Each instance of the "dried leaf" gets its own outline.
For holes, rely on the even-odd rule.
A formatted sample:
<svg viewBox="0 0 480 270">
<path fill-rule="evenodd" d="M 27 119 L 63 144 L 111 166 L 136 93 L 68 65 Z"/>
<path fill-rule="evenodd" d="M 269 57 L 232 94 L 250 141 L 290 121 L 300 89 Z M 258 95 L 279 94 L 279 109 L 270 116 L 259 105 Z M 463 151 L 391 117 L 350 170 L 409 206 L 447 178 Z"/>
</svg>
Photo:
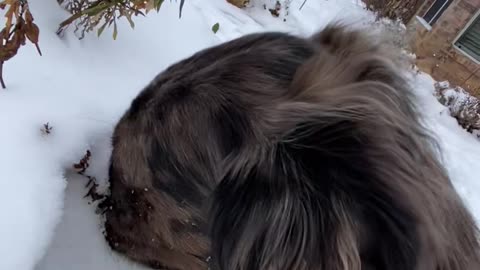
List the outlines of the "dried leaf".
<svg viewBox="0 0 480 270">
<path fill-rule="evenodd" d="M 5 24 L 6 32 L 9 33 L 10 33 L 11 28 L 13 24 L 12 21 L 13 21 L 14 9 L 16 6 L 12 4 L 11 5 L 5 14 L 6 20 Z"/>
<path fill-rule="evenodd" d="M 2 10 L 6 10 L 4 17 L 6 18 L 4 27 L 0 32 L 0 79 L 2 87 L 5 88 L 5 84 L 3 80 L 3 63 L 16 55 L 20 47 L 26 44 L 27 39 L 28 40 L 35 45 L 39 54 L 42 55 L 41 51 L 38 44 L 40 31 L 37 25 L 33 23 L 34 19 L 29 9 L 27 0 L 5 0 L 0 3 L 0 7 Z"/>
<path fill-rule="evenodd" d="M 35 44 L 39 42 L 39 35 L 40 31 L 37 25 L 32 23 L 33 24 L 26 24 L 25 31 L 25 33 L 27 37 L 31 42 Z"/>
<path fill-rule="evenodd" d="M 250 1 L 248 0 L 228 0 L 226 1 L 233 5 L 239 8 L 242 8 L 246 6 Z"/>
<path fill-rule="evenodd" d="M 154 4 L 155 6 L 154 0 L 148 0 L 150 1 L 146 2 L 145 8 L 146 12 L 147 15 L 149 11 L 153 9 L 154 9 Z"/>
<path fill-rule="evenodd" d="M 25 13 L 25 20 L 27 23 L 31 23 L 35 20 L 34 19 L 30 11 L 28 9 Z"/>
<path fill-rule="evenodd" d="M 83 38 L 84 34 L 98 28 L 97 35 L 113 24 L 115 20 L 125 17 L 125 18 L 133 29 L 135 26 L 133 15 L 138 16 L 138 15 L 145 16 L 145 14 L 153 10 L 159 11 L 164 0 L 94 0 L 56 0 L 60 4 L 72 14 L 69 18 L 60 24 L 56 34 L 60 35 L 69 25 L 74 24 L 75 28 L 74 32 L 81 31 L 81 38 Z M 180 5 L 180 13 L 183 8 L 185 0 L 181 0 Z M 118 35 L 118 30 L 114 29 L 115 37 Z M 107 24 L 105 27 L 101 21 L 106 20 Z M 104 27 L 101 31 L 99 27 Z"/>
</svg>

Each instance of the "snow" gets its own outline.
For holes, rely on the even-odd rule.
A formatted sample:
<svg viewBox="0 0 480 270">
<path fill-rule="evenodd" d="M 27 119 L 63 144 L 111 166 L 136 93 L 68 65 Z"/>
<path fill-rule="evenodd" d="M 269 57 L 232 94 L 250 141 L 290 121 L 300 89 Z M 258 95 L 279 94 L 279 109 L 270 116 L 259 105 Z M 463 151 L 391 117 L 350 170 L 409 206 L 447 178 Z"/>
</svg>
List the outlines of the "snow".
<svg viewBox="0 0 480 270">
<path fill-rule="evenodd" d="M 441 146 L 443 161 L 450 175 L 455 187 L 464 200 L 468 208 L 472 211 L 478 223 L 480 221 L 480 182 L 478 176 L 478 165 L 480 161 L 480 142 L 476 136 L 467 132 L 460 127 L 455 119 L 451 117 L 449 109 L 438 102 L 435 97 L 435 82 L 429 74 L 422 73 L 412 78 L 412 83 L 417 91 L 419 104 L 423 111 L 424 118 L 428 126 L 434 133 Z"/>
<path fill-rule="evenodd" d="M 102 270 L 106 269 L 125 270 L 136 270 L 147 269 L 122 258 L 109 250 L 106 241 L 104 241 L 99 226 L 98 217 L 94 212 L 92 206 L 87 204 L 83 196 L 85 192 L 85 179 L 78 175 L 68 174 L 69 184 L 66 190 L 67 196 L 65 202 L 65 208 L 69 210 L 64 212 L 63 219 L 56 230 L 56 234 L 51 244 L 50 249 L 35 269 L 54 270 L 62 270 L 66 269 L 77 270 L 94 269 Z"/>
<path fill-rule="evenodd" d="M 64 204 L 66 182 L 64 172 L 81 158 L 87 150 L 98 141 L 106 141 L 99 149 L 91 149 L 94 156 L 104 152 L 114 124 L 128 106 L 130 101 L 155 75 L 169 64 L 198 50 L 214 44 L 216 40 L 209 27 L 191 6 L 186 5 L 183 19 L 178 21 L 178 5 L 166 3 L 159 14 L 146 19 L 138 18 L 136 30 L 130 30 L 127 22 L 123 22 L 117 41 L 113 41 L 108 31 L 99 39 L 93 34 L 80 41 L 72 34 L 66 35 L 64 40 L 57 37 L 55 33 L 59 23 L 69 16 L 58 7 L 56 1 L 30 1 L 32 11 L 41 30 L 40 45 L 44 56 L 38 56 L 33 46 L 21 47 L 20 54 L 4 65 L 4 76 L 8 89 L 0 92 L 0 123 L 2 127 L 0 134 L 0 183 L 3 189 L 0 206 L 2 217 L 0 224 L 0 254 L 9 254 L 0 260 L 0 269 L 31 270 L 45 254 L 54 234 L 54 230 L 62 217 Z M 41 129 L 47 121 L 53 128 L 50 134 L 42 135 Z M 95 175 L 102 182 L 106 178 Z M 106 163 L 108 156 L 100 160 Z M 77 226 L 89 226 L 81 223 Z"/>
<path fill-rule="evenodd" d="M 440 82 L 436 84 L 436 90 L 435 94 L 442 104 L 448 107 L 452 116 L 453 116 L 461 123 L 468 123 L 473 131 L 477 133 L 480 131 L 480 100 L 477 98 L 471 95 L 464 89 L 460 87 L 450 87 L 449 82 Z"/>
<path fill-rule="evenodd" d="M 0 92 L 0 184 L 4 191 L 0 199 L 0 211 L 2 218 L 0 225 L 0 254 L 4 254 L 0 262 L 0 269 L 33 270 L 77 270 L 144 269 L 111 252 L 103 239 L 100 218 L 94 213 L 95 209 L 83 195 L 88 191 L 84 186 L 88 180 L 71 171 L 72 164 L 81 159 L 87 149 L 91 149 L 92 157 L 87 173 L 96 177 L 102 188 L 106 189 L 110 135 L 117 120 L 128 107 L 131 100 L 155 75 L 171 64 L 201 49 L 253 32 L 278 30 L 307 36 L 329 22 L 341 20 L 352 27 L 370 27 L 376 16 L 364 9 L 360 0 L 308 0 L 300 11 L 303 0 L 291 0 L 287 14 L 284 10 L 279 18 L 273 18 L 267 9 L 275 4 L 275 0 L 256 0 L 244 10 L 238 9 L 221 0 L 186 0 L 182 18 L 178 19 L 178 2 L 165 1 L 158 15 L 152 12 L 145 18 L 135 18 L 136 27 L 133 31 L 126 21 L 121 21 L 117 41 L 111 39 L 111 29 L 106 29 L 99 39 L 93 32 L 79 41 L 70 29 L 62 39 L 55 34 L 59 23 L 69 16 L 57 6 L 56 1 L 30 1 L 30 5 L 35 19 L 41 30 L 40 45 L 44 56 L 39 57 L 34 46 L 29 45 L 20 49 L 19 55 L 4 65 L 4 76 L 8 89 Z M 461 129 L 445 107 L 438 103 L 433 95 L 435 82 L 426 74 L 412 75 L 412 83 L 416 88 L 426 121 L 439 138 L 443 151 L 445 163 L 456 187 L 476 216 L 480 218 L 480 181 L 476 180 L 475 164 L 480 164 L 480 143 L 470 134 Z M 47 122 L 52 129 L 49 135 L 41 131 Z M 220 30 L 215 34 L 210 29 L 217 22 Z"/>
</svg>

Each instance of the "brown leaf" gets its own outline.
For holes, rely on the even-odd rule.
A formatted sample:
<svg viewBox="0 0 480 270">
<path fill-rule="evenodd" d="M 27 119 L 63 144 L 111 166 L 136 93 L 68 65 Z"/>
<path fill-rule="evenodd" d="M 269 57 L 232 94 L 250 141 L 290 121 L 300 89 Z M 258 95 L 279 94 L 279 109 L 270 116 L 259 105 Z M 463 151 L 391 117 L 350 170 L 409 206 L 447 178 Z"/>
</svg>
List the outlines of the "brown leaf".
<svg viewBox="0 0 480 270">
<path fill-rule="evenodd" d="M 154 0 L 148 0 L 150 1 L 146 2 L 145 11 L 146 9 L 146 13 L 147 15 L 149 11 L 153 9 L 154 9 L 155 5 L 155 4 Z"/>
<path fill-rule="evenodd" d="M 42 54 L 38 45 L 39 35 L 39 29 L 37 25 L 33 23 L 34 19 L 29 9 L 27 1 L 15 0 L 5 0 L 0 2 L 0 9 L 7 9 L 4 15 L 5 19 L 5 25 L 0 32 L 0 76 L 2 87 L 5 87 L 2 75 L 3 63 L 16 55 L 20 47 L 26 44 L 27 39 L 35 45 L 40 55 Z"/>
<path fill-rule="evenodd" d="M 0 4 L 7 5 L 12 5 L 19 0 L 5 0 Z"/>
<path fill-rule="evenodd" d="M 25 19 L 26 23 L 33 23 L 34 19 L 30 11 L 27 9 L 25 13 Z"/>
<path fill-rule="evenodd" d="M 12 24 L 13 18 L 13 17 L 15 10 L 14 11 L 15 6 L 13 5 L 11 5 L 5 14 L 6 15 L 4 15 L 6 19 L 5 26 L 7 33 L 10 33 L 11 28 L 13 23 Z"/>
<path fill-rule="evenodd" d="M 2 46 L 0 52 L 0 61 L 4 62 L 10 59 L 14 56 L 15 56 L 20 46 L 21 40 L 17 37 L 13 36 L 15 37 L 13 39 L 6 42 L 5 45 Z"/>
<path fill-rule="evenodd" d="M 26 24 L 25 31 L 25 33 L 27 37 L 30 41 L 31 42 L 35 44 L 39 42 L 39 33 L 40 31 L 37 25 L 32 23 L 33 24 Z"/>
</svg>

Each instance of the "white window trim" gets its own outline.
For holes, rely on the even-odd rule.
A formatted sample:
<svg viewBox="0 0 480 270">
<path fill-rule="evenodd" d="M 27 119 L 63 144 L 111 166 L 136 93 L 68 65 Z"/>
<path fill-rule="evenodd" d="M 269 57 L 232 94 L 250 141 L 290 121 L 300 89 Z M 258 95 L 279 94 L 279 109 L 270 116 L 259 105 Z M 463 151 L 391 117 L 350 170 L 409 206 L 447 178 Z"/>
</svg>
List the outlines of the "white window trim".
<svg viewBox="0 0 480 270">
<path fill-rule="evenodd" d="M 445 6 L 445 5 L 449 4 L 449 0 L 445 0 L 444 4 L 441 6 L 432 18 L 432 20 L 435 19 L 435 18 Z M 425 13 L 422 17 L 422 18 L 428 25 L 432 26 L 430 22 L 425 21 L 425 19 L 423 19 L 423 16 L 426 16 L 424 15 L 430 11 L 430 10 L 438 0 L 433 1 L 432 3 Z"/>
<path fill-rule="evenodd" d="M 416 19 L 423 27 L 429 31 L 431 31 L 432 27 L 430 24 L 423 19 L 423 17 L 417 16 L 416 15 Z"/>
<path fill-rule="evenodd" d="M 455 50 L 459 52 L 466 57 L 472 61 L 477 64 L 480 64 L 480 61 L 476 59 L 472 56 L 460 48 L 456 45 L 457 42 L 460 38 L 473 23 L 480 15 L 480 8 L 472 17 L 469 21 L 459 33 L 452 42 L 452 45 Z"/>
<path fill-rule="evenodd" d="M 419 23 L 428 31 L 431 31 L 433 26 L 432 26 L 430 22 L 428 22 L 423 18 L 430 10 L 438 0 L 436 0 L 432 2 L 424 14 L 420 16 L 417 15 L 416 18 Z M 450 1 L 446 0 L 444 4 L 440 7 L 436 14 L 432 17 L 432 21 L 435 18 L 444 7 Z M 451 4 L 454 2 L 450 3 Z"/>
</svg>

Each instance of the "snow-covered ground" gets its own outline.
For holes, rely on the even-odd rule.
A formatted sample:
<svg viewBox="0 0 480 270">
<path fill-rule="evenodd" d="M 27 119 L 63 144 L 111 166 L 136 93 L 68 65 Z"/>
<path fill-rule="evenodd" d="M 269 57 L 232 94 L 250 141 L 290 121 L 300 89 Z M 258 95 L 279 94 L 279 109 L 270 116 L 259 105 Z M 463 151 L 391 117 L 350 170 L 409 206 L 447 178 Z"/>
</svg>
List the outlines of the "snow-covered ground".
<svg viewBox="0 0 480 270">
<path fill-rule="evenodd" d="M 40 45 L 44 56 L 38 56 L 34 47 L 30 45 L 20 49 L 20 54 L 4 65 L 4 77 L 9 89 L 0 91 L 0 184 L 3 189 L 0 198 L 0 269 L 31 270 L 78 270 L 143 269 L 113 254 L 108 248 L 102 236 L 100 222 L 93 206 L 84 198 L 86 179 L 69 171 L 72 165 L 82 157 L 88 148 L 92 151 L 91 167 L 86 171 L 105 186 L 109 153 L 109 138 L 114 124 L 128 106 L 132 98 L 158 73 L 169 65 L 199 50 L 252 32 L 278 30 L 307 35 L 332 21 L 342 20 L 353 27 L 369 27 L 375 16 L 362 8 L 359 0 L 308 0 L 300 11 L 303 0 L 290 0 L 289 14 L 275 18 L 262 6 L 273 7 L 275 0 L 254 0 L 251 8 L 240 10 L 221 0 L 186 0 L 182 18 L 178 19 L 178 2 L 165 1 L 159 14 L 151 13 L 145 18 L 135 18 L 136 28 L 132 31 L 126 21 L 121 22 L 117 41 L 111 39 L 111 29 L 107 29 L 99 39 L 92 33 L 80 41 L 69 30 L 63 39 L 54 34 L 58 26 L 68 15 L 58 7 L 56 1 L 30 1 L 30 6 L 41 31 Z M 480 142 L 458 126 L 445 107 L 439 104 L 433 96 L 434 82 L 427 74 L 412 75 L 412 84 L 416 87 L 426 120 L 439 139 L 444 151 L 444 160 L 455 185 L 476 216 L 480 219 L 480 184 L 475 170 L 480 162 Z M 46 122 L 53 128 L 48 135 L 41 131 Z M 218 22 L 221 28 L 215 35 L 211 30 L 212 25 Z"/>
</svg>

